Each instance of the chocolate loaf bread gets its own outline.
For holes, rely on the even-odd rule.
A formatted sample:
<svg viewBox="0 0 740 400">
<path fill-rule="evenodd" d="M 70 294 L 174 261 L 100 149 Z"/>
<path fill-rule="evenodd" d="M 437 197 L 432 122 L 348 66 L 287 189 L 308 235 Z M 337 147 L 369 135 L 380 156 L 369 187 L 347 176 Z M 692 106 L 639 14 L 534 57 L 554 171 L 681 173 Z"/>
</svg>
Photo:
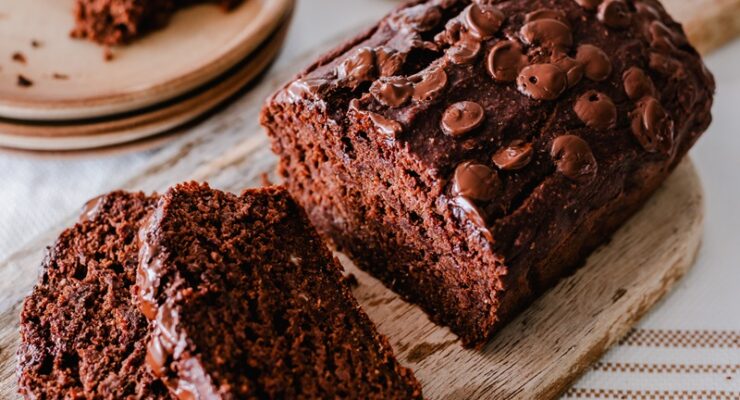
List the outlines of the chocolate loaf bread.
<svg viewBox="0 0 740 400">
<path fill-rule="evenodd" d="M 138 262 L 138 245 L 136 239 L 140 224 L 154 207 L 157 198 L 136 194 L 115 192 L 89 202 L 78 224 L 62 233 L 54 246 L 49 250 L 39 282 L 24 303 L 21 315 L 21 343 L 18 355 L 19 390 L 22 395 L 29 399 L 170 399 L 167 389 L 149 373 L 145 364 L 148 322 L 140 312 L 133 296 Z"/>
<path fill-rule="evenodd" d="M 424 308 L 435 321 L 450 326 L 467 345 L 482 346 L 503 323 L 580 264 L 645 202 L 710 124 L 714 81 L 683 32 L 656 0 L 519 0 L 497 1 L 430 0 L 407 2 L 368 31 L 317 61 L 271 98 L 261 114 L 288 188 L 318 228 L 361 266 L 402 295 Z"/>
<path fill-rule="evenodd" d="M 137 1 L 125 0 L 75 0 L 74 13 L 76 21 L 71 36 L 78 38 L 85 38 L 106 45 L 118 45 L 126 43 L 150 31 L 165 26 L 174 12 L 183 7 L 194 4 L 208 2 L 218 4 L 225 10 L 231 10 L 244 0 L 141 0 Z"/>
<path fill-rule="evenodd" d="M 176 186 L 164 195 L 146 228 L 141 231 L 141 260 L 138 282 L 140 301 L 144 314 L 152 321 L 153 333 L 148 348 L 147 363 L 178 398 L 209 399 L 288 399 L 296 398 L 421 399 L 421 388 L 411 372 L 398 364 L 386 339 L 377 333 L 372 323 L 355 301 L 341 275 L 341 269 L 308 221 L 303 210 L 295 204 L 284 189 L 270 188 L 246 191 L 241 197 L 192 183 Z"/>
</svg>

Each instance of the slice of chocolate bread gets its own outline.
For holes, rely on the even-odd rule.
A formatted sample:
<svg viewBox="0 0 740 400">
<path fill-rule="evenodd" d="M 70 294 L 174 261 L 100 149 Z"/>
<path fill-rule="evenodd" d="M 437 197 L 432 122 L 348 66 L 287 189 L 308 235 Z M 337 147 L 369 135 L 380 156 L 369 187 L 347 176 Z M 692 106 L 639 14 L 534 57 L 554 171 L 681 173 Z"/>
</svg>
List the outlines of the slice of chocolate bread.
<svg viewBox="0 0 740 400">
<path fill-rule="evenodd" d="M 377 333 L 372 323 L 355 301 L 342 277 L 340 267 L 308 222 L 306 215 L 281 188 L 250 190 L 239 196 L 211 189 L 207 186 L 190 183 L 175 187 L 162 197 L 148 224 L 141 231 L 140 267 L 137 282 L 142 310 L 154 323 L 146 361 L 173 393 L 182 398 L 325 398 L 406 399 L 421 398 L 421 389 L 411 371 L 399 366 L 386 339 Z"/>
<path fill-rule="evenodd" d="M 137 234 L 140 224 L 154 207 L 156 198 L 138 194 L 115 192 L 89 202 L 77 224 L 63 233 L 47 254 L 39 282 L 24 303 L 21 315 L 21 340 L 18 369 L 20 393 L 27 398 L 42 399 L 167 399 L 171 398 L 164 386 L 149 374 L 144 361 L 146 353 L 147 321 L 139 311 L 133 296 L 138 253 Z"/>
<path fill-rule="evenodd" d="M 218 4 L 225 10 L 231 10 L 244 0 L 186 0 L 145 0 L 141 1 L 121 0 L 76 0 L 74 11 L 76 22 L 75 27 L 71 33 L 72 37 L 85 38 L 106 45 L 117 45 L 126 43 L 150 31 L 166 25 L 173 13 L 184 6 L 208 2 Z"/>
</svg>

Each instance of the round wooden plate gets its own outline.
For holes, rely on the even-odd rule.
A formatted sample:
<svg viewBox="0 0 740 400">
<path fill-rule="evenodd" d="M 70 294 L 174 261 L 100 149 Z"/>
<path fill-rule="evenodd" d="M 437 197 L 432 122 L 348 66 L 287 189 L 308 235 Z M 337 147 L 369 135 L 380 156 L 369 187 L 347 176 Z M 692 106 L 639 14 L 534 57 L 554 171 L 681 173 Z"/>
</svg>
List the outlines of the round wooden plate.
<svg viewBox="0 0 740 400">
<path fill-rule="evenodd" d="M 87 119 L 129 112 L 174 98 L 202 85 L 227 71 L 256 49 L 281 22 L 292 8 L 294 0 L 249 0 L 233 11 L 227 14 L 214 5 L 198 5 L 178 11 L 166 28 L 151 33 L 130 45 L 114 48 L 114 60 L 105 62 L 102 47 L 88 41 L 71 39 L 68 34 L 74 24 L 71 0 L 36 0 L 32 1 L 0 1 L 0 117 L 39 121 Z M 29 88 L 18 85 L 19 74 L 34 82 Z M 25 62 L 11 59 L 16 52 L 22 54 Z"/>
<path fill-rule="evenodd" d="M 156 107 L 118 117 L 95 120 L 91 122 L 44 123 L 22 123 L 15 121 L 0 119 L 0 146 L 18 149 L 39 151 L 78 150 L 104 147 L 133 141 L 170 130 L 202 115 L 217 106 L 240 90 L 266 69 L 282 47 L 289 23 L 285 21 L 283 25 L 264 43 L 252 54 L 222 76 L 191 93 Z"/>
</svg>

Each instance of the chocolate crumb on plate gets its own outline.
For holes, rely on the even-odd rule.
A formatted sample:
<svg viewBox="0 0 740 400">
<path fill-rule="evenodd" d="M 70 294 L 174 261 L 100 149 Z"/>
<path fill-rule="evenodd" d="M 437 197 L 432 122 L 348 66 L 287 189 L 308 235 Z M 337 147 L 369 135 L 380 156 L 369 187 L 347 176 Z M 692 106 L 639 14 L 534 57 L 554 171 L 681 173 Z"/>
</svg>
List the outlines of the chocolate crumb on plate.
<svg viewBox="0 0 740 400">
<path fill-rule="evenodd" d="M 17 74 L 17 85 L 20 87 L 29 87 L 33 86 L 34 82 L 30 79 L 21 74 Z"/>
<path fill-rule="evenodd" d="M 13 61 L 23 64 L 27 64 L 27 60 L 24 54 L 20 52 L 14 52 L 11 57 Z"/>
</svg>

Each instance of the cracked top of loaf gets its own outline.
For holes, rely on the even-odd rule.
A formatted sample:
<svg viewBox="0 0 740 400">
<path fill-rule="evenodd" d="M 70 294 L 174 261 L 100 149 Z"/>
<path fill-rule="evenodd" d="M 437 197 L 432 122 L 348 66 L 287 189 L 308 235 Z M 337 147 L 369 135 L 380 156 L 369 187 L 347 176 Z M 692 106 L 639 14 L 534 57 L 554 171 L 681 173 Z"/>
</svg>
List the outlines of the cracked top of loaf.
<svg viewBox="0 0 740 400">
<path fill-rule="evenodd" d="M 359 131 L 382 147 L 414 160 L 414 174 L 438 198 L 472 222 L 495 231 L 495 225 L 537 197 L 563 198 L 583 187 L 599 187 L 618 176 L 620 181 L 648 165 L 670 170 L 709 125 L 714 82 L 696 51 L 688 42 L 681 28 L 655 0 L 512 0 L 506 1 L 416 0 L 399 7 L 369 31 L 315 63 L 274 96 L 271 103 L 281 106 L 295 105 L 320 111 L 346 131 Z"/>
</svg>

